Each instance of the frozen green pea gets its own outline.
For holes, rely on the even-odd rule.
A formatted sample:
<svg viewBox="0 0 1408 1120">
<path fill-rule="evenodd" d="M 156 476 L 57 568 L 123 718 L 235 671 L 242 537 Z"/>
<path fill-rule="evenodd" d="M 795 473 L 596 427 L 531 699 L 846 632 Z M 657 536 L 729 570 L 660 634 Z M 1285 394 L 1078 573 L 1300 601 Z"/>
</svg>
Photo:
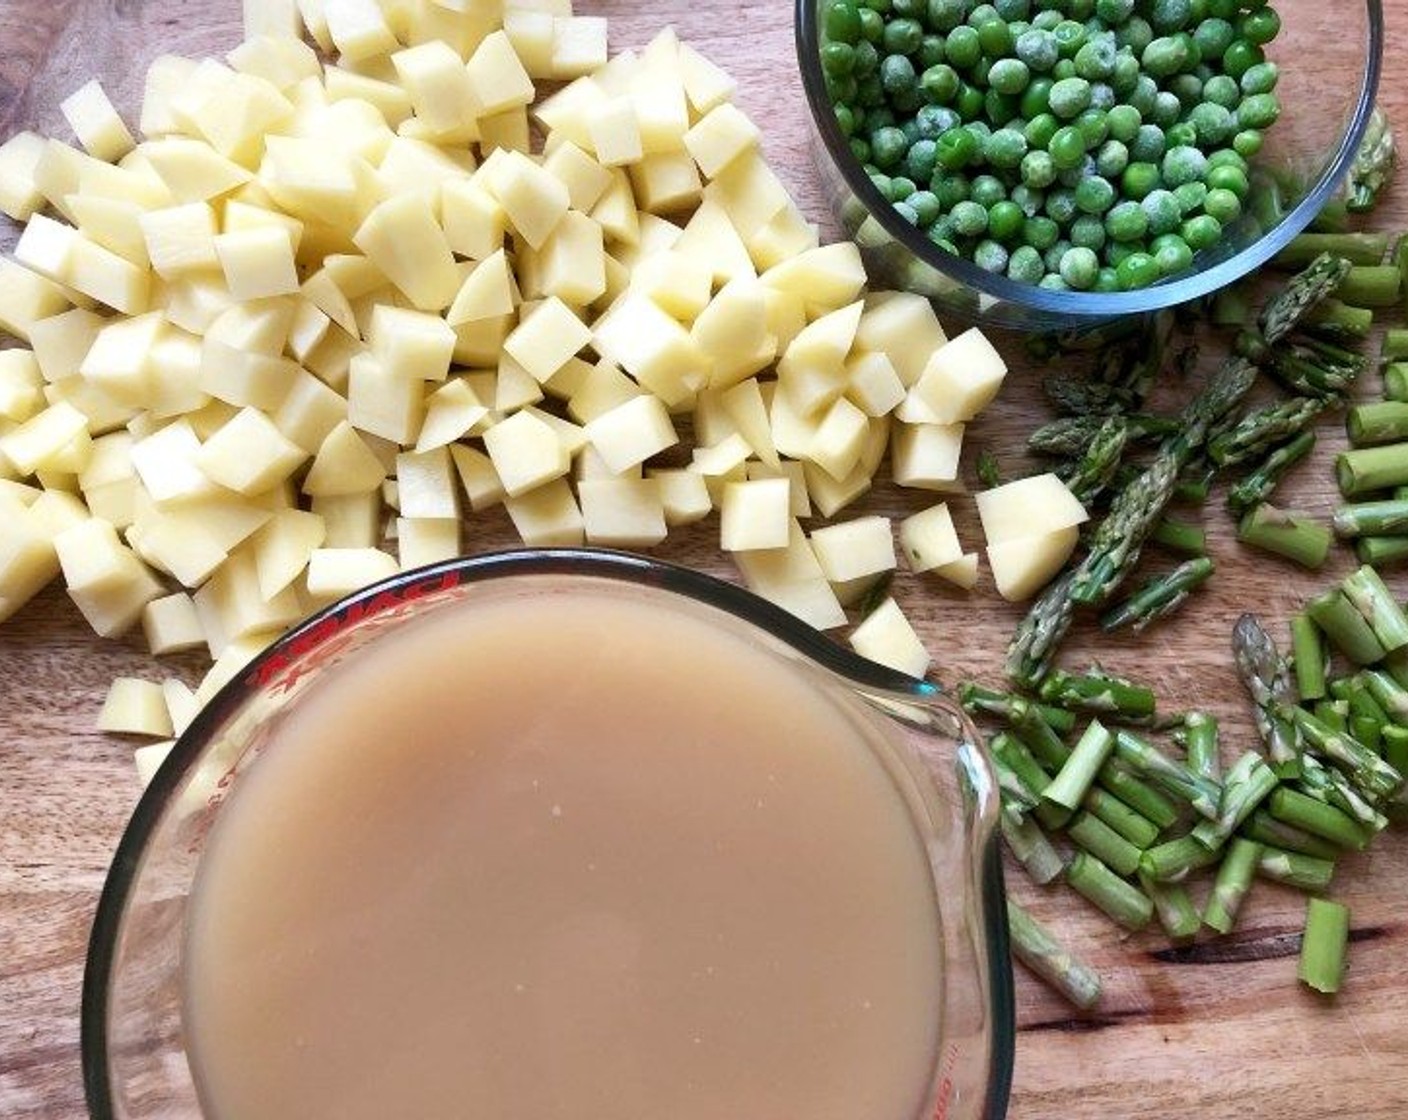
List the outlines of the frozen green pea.
<svg viewBox="0 0 1408 1120">
<path fill-rule="evenodd" d="M 1244 129 L 1236 134 L 1233 138 L 1233 148 L 1241 155 L 1247 158 L 1251 158 L 1260 152 L 1263 142 L 1263 137 L 1261 131 L 1254 129 Z"/>
<path fill-rule="evenodd" d="M 852 137 L 847 143 L 854 159 L 863 164 L 868 164 L 872 158 L 871 146 L 865 139 L 858 137 Z"/>
<path fill-rule="evenodd" d="M 1232 190 L 1212 187 L 1209 191 L 1204 203 L 1204 212 L 1224 226 L 1234 223 L 1241 214 L 1241 201 Z"/>
<path fill-rule="evenodd" d="M 938 35 L 928 34 L 923 37 L 920 47 L 916 55 L 916 65 L 921 72 L 926 68 L 943 63 L 946 58 L 944 37 Z"/>
<path fill-rule="evenodd" d="M 1015 44 L 1008 22 L 995 16 L 978 24 L 979 38 L 984 55 L 993 60 L 1002 59 L 1012 54 Z"/>
<path fill-rule="evenodd" d="M 904 54 L 889 54 L 881 63 L 879 72 L 882 84 L 886 92 L 892 95 L 912 87 L 917 83 L 917 74 L 912 61 Z"/>
<path fill-rule="evenodd" d="M 1182 30 L 1189 22 L 1191 15 L 1191 5 L 1189 0 L 1153 0 L 1150 10 L 1151 23 L 1155 31 L 1167 35 Z"/>
<path fill-rule="evenodd" d="M 1121 177 L 1121 190 L 1126 199 L 1140 201 L 1161 184 L 1160 173 L 1157 164 L 1146 162 L 1130 162 Z"/>
<path fill-rule="evenodd" d="M 923 40 L 924 30 L 922 26 L 917 20 L 902 18 L 887 21 L 881 43 L 884 49 L 892 56 L 898 55 L 907 56 L 917 52 Z"/>
<path fill-rule="evenodd" d="M 919 222 L 918 214 L 907 201 L 900 201 L 892 204 L 893 210 L 903 218 L 908 223 L 913 226 L 917 226 Z"/>
<path fill-rule="evenodd" d="M 1229 110 L 1235 109 L 1241 99 L 1242 94 L 1237 82 L 1226 74 L 1216 74 L 1204 83 L 1203 94 L 1206 101 Z"/>
<path fill-rule="evenodd" d="M 1044 251 L 1056 244 L 1060 234 L 1059 227 L 1056 221 L 1046 216 L 1035 216 L 1027 219 L 1023 227 L 1022 237 L 1025 242 L 1039 251 Z"/>
<path fill-rule="evenodd" d="M 910 207 L 915 211 L 919 225 L 926 227 L 930 226 L 940 216 L 941 208 L 938 198 L 934 193 L 928 190 L 917 190 L 906 200 Z"/>
<path fill-rule="evenodd" d="M 920 78 L 921 87 L 932 102 L 938 105 L 946 105 L 952 102 L 957 95 L 962 83 L 956 70 L 945 62 L 926 68 Z"/>
<path fill-rule="evenodd" d="M 1188 123 L 1193 126 L 1199 143 L 1206 146 L 1216 146 L 1226 141 L 1233 133 L 1237 123 L 1231 111 L 1224 105 L 1210 101 L 1206 101 L 1193 107 L 1188 116 Z"/>
<path fill-rule="evenodd" d="M 983 156 L 991 166 L 1001 169 L 1009 169 L 1019 167 L 1028 150 L 1027 141 L 1021 132 L 1010 128 L 1002 128 L 992 133 L 983 144 Z"/>
<path fill-rule="evenodd" d="M 1019 207 L 1025 219 L 1039 214 L 1044 206 L 1045 196 L 1044 190 L 1031 188 L 1023 184 L 1017 184 L 1009 193 L 1010 200 Z"/>
<path fill-rule="evenodd" d="M 1116 205 L 1106 215 L 1105 220 L 1106 232 L 1110 239 L 1119 242 L 1131 242 L 1144 238 L 1148 228 L 1148 218 L 1139 203 L 1127 200 Z"/>
<path fill-rule="evenodd" d="M 994 6 L 990 3 L 983 2 L 973 6 L 966 17 L 966 21 L 970 26 L 979 27 L 988 22 L 1000 19 Z"/>
<path fill-rule="evenodd" d="M 1095 252 L 1090 248 L 1074 245 L 1063 254 L 1059 264 L 1059 274 L 1069 287 L 1076 290 L 1087 290 L 1093 286 L 1098 275 L 1099 261 Z"/>
<path fill-rule="evenodd" d="M 1045 266 L 1040 252 L 1031 245 L 1021 245 L 1013 250 L 1009 257 L 1007 275 L 1012 279 L 1024 283 L 1037 284 L 1045 274 Z"/>
<path fill-rule="evenodd" d="M 975 135 L 965 126 L 948 130 L 936 140 L 936 157 L 939 165 L 948 170 L 958 170 L 966 166 L 976 158 L 979 152 L 979 143 Z"/>
<path fill-rule="evenodd" d="M 1019 59 L 1013 58 L 1003 58 L 995 62 L 989 71 L 988 80 L 991 87 L 999 93 L 1010 95 L 1020 94 L 1028 85 L 1030 78 L 1030 71 L 1026 64 Z"/>
<path fill-rule="evenodd" d="M 851 102 L 856 101 L 859 87 L 856 79 L 852 76 L 837 76 L 830 74 L 823 74 L 823 79 L 829 98 L 832 102 Z"/>
<path fill-rule="evenodd" d="M 862 41 L 874 44 L 880 44 L 883 38 L 884 21 L 880 13 L 869 8 L 862 8 L 859 13 L 859 19 Z"/>
<path fill-rule="evenodd" d="M 834 0 L 825 7 L 822 23 L 825 35 L 828 40 L 838 43 L 853 44 L 859 40 L 861 34 L 859 10 L 853 0 Z"/>
<path fill-rule="evenodd" d="M 1077 167 L 1084 161 L 1086 147 L 1084 137 L 1078 129 L 1072 126 L 1066 126 L 1057 130 L 1048 143 L 1047 148 L 1058 170 Z"/>
<path fill-rule="evenodd" d="M 930 27 L 939 32 L 947 33 L 962 23 L 967 14 L 968 6 L 966 0 L 927 0 L 927 20 Z"/>
<path fill-rule="evenodd" d="M 1177 147 L 1198 145 L 1198 135 L 1195 127 L 1190 121 L 1180 121 L 1167 129 L 1165 137 L 1168 148 L 1172 149 Z"/>
<path fill-rule="evenodd" d="M 1154 110 L 1159 90 L 1157 84 L 1149 75 L 1141 73 L 1138 78 L 1134 87 L 1126 96 L 1126 102 L 1139 112 L 1142 120 L 1149 120 Z"/>
<path fill-rule="evenodd" d="M 1107 113 L 1118 104 L 1117 97 L 1112 87 L 1106 83 L 1097 81 L 1092 83 L 1091 90 L 1091 108 L 1100 110 Z"/>
<path fill-rule="evenodd" d="M 1054 79 L 1058 81 L 1076 77 L 1075 69 L 1073 60 L 1068 58 L 1061 58 L 1053 68 L 1051 72 Z"/>
<path fill-rule="evenodd" d="M 948 34 L 945 43 L 945 52 L 948 62 L 959 70 L 965 70 L 974 66 L 983 55 L 977 29 L 965 25 L 956 28 Z"/>
<path fill-rule="evenodd" d="M 985 107 L 985 99 L 983 91 L 968 83 L 963 83 L 954 102 L 954 107 L 965 121 L 975 122 Z"/>
<path fill-rule="evenodd" d="M 1238 122 L 1244 128 L 1265 129 L 1275 122 L 1279 116 L 1280 110 L 1279 102 L 1273 93 L 1251 94 L 1243 99 L 1237 111 Z"/>
<path fill-rule="evenodd" d="M 1165 90 L 1161 90 L 1156 94 L 1154 106 L 1149 116 L 1149 121 L 1166 129 L 1178 123 L 1183 113 L 1182 105 L 1175 95 Z"/>
<path fill-rule="evenodd" d="M 1019 36 L 1015 44 L 1015 55 L 1035 73 L 1044 73 L 1051 70 L 1060 58 L 1059 49 L 1054 37 L 1050 31 L 1035 27 Z"/>
<path fill-rule="evenodd" d="M 990 208 L 988 220 L 989 237 L 1001 243 L 1010 243 L 1020 235 L 1026 217 L 1019 206 L 1011 200 L 1003 200 Z"/>
<path fill-rule="evenodd" d="M 1023 130 L 1024 135 L 1031 149 L 1046 149 L 1055 135 L 1062 127 L 1059 121 L 1051 113 L 1042 113 L 1028 121 Z"/>
<path fill-rule="evenodd" d="M 1056 40 L 1061 58 L 1071 60 L 1086 41 L 1087 37 L 1086 27 L 1072 19 L 1064 19 L 1053 29 L 1052 33 Z"/>
<path fill-rule="evenodd" d="M 1265 61 L 1265 56 L 1260 47 L 1243 39 L 1236 39 L 1228 48 L 1223 56 L 1223 68 L 1226 73 L 1239 80 L 1248 69 Z"/>
<path fill-rule="evenodd" d="M 911 145 L 904 161 L 905 174 L 917 182 L 929 183 L 937 167 L 937 146 L 935 141 L 930 139 L 919 139 Z"/>
<path fill-rule="evenodd" d="M 1175 194 L 1165 188 L 1152 191 L 1141 200 L 1140 205 L 1147 218 L 1147 229 L 1149 236 L 1155 237 L 1171 233 L 1179 229 L 1183 216 L 1183 211 Z"/>
<path fill-rule="evenodd" d="M 969 198 L 971 185 L 968 177 L 960 173 L 939 172 L 931 182 L 931 186 L 945 210 L 951 210 L 956 204 Z"/>
<path fill-rule="evenodd" d="M 1090 105 L 1090 82 L 1081 77 L 1072 77 L 1055 82 L 1049 93 L 1049 105 L 1051 110 L 1058 118 L 1069 119 L 1076 117 Z"/>
<path fill-rule="evenodd" d="M 1189 63 L 1189 51 L 1185 42 L 1175 36 L 1162 36 L 1151 41 L 1142 51 L 1141 62 L 1146 73 L 1156 78 L 1168 78 L 1184 69 Z"/>
<path fill-rule="evenodd" d="M 1153 256 L 1144 252 L 1135 252 L 1124 258 L 1117 267 L 1116 271 L 1120 288 L 1124 290 L 1133 290 L 1149 286 L 1160 278 L 1160 270 Z"/>
<path fill-rule="evenodd" d="M 833 107 L 833 114 L 836 120 L 838 127 L 844 136 L 848 138 L 855 134 L 855 113 L 848 105 L 840 104 Z"/>
<path fill-rule="evenodd" d="M 1049 272 L 1059 273 L 1060 263 L 1065 254 L 1073 247 L 1070 242 L 1063 238 L 1046 250 L 1043 255 L 1044 262 Z"/>
<path fill-rule="evenodd" d="M 979 120 L 975 120 L 966 123 L 964 127 L 973 135 L 980 145 L 990 136 L 993 130 L 986 121 Z"/>
<path fill-rule="evenodd" d="M 1040 150 L 1027 152 L 1021 163 L 1021 177 L 1024 184 L 1035 189 L 1044 189 L 1052 184 L 1056 178 L 1056 168 L 1048 152 Z"/>
<path fill-rule="evenodd" d="M 1227 190 L 1237 196 L 1239 200 L 1245 200 L 1250 190 L 1250 184 L 1246 173 L 1234 166 L 1224 165 L 1209 170 L 1206 182 L 1210 190 Z"/>
<path fill-rule="evenodd" d="M 1049 106 L 1049 94 L 1054 82 L 1050 77 L 1043 75 L 1031 79 L 1020 99 L 1019 108 L 1024 117 L 1030 120 L 1046 112 Z"/>
<path fill-rule="evenodd" d="M 885 126 L 871 133 L 870 141 L 873 161 L 881 170 L 888 170 L 898 165 L 903 158 L 907 149 L 907 142 L 904 134 L 900 129 L 893 126 Z"/>
<path fill-rule="evenodd" d="M 1141 73 L 1138 60 L 1133 54 L 1122 48 L 1116 59 L 1109 82 L 1114 92 L 1122 96 L 1131 92 L 1136 86 Z"/>
<path fill-rule="evenodd" d="M 1182 108 L 1186 111 L 1200 103 L 1203 98 L 1203 82 L 1195 73 L 1185 73 L 1175 76 L 1168 84 L 1168 89 L 1178 100 Z"/>
<path fill-rule="evenodd" d="M 1167 148 L 1165 132 L 1160 126 L 1153 124 L 1145 124 L 1139 126 L 1134 137 L 1129 143 L 1130 158 L 1135 162 L 1146 163 L 1155 163 L 1162 158 Z"/>
<path fill-rule="evenodd" d="M 1115 204 L 1117 193 L 1114 186 L 1102 176 L 1085 177 L 1075 189 L 1074 195 L 1077 206 L 1082 212 L 1092 215 L 1103 214 Z"/>
<path fill-rule="evenodd" d="M 988 213 L 987 208 L 969 199 L 956 204 L 949 214 L 955 233 L 965 237 L 977 237 L 987 231 Z"/>
<path fill-rule="evenodd" d="M 1061 186 L 1074 190 L 1085 179 L 1094 175 L 1095 171 L 1093 156 L 1085 155 L 1077 165 L 1058 171 L 1057 183 Z"/>
<path fill-rule="evenodd" d="M 1098 252 L 1106 245 L 1107 235 L 1102 218 L 1085 213 L 1073 221 L 1070 228 L 1070 239 L 1073 245 L 1087 248 Z"/>
<path fill-rule="evenodd" d="M 1195 252 L 1210 248 L 1217 244 L 1222 235 L 1221 223 L 1214 217 L 1206 213 L 1185 219 L 1180 232 L 1184 240 Z"/>
<path fill-rule="evenodd" d="M 1154 31 L 1149 22 L 1136 14 L 1116 29 L 1117 41 L 1121 47 L 1127 47 L 1137 56 L 1141 56 L 1154 39 Z"/>
<path fill-rule="evenodd" d="M 1275 62 L 1265 62 L 1251 66 L 1243 73 L 1240 80 L 1241 91 L 1248 95 L 1272 93 L 1275 89 L 1279 79 L 1279 70 Z"/>
<path fill-rule="evenodd" d="M 920 138 L 935 140 L 951 129 L 959 126 L 961 119 L 956 112 L 944 105 L 927 105 L 920 108 L 916 114 L 915 121 Z"/>
<path fill-rule="evenodd" d="M 1208 15 L 1214 17 L 1230 20 L 1237 16 L 1243 6 L 1242 0 L 1208 0 Z"/>
<path fill-rule="evenodd" d="M 1156 263 L 1158 264 L 1161 275 L 1168 276 L 1180 273 L 1192 266 L 1194 254 L 1192 250 L 1178 233 L 1170 233 L 1154 239 L 1150 247 Z"/>
<path fill-rule="evenodd" d="M 1096 0 L 1095 9 L 1096 16 L 1104 23 L 1111 26 L 1117 26 L 1124 23 L 1133 15 L 1135 8 L 1135 0 Z"/>
<path fill-rule="evenodd" d="M 1081 133 L 1087 150 L 1094 150 L 1106 140 L 1109 134 L 1107 118 L 1108 114 L 1102 110 L 1090 108 L 1079 115 L 1074 122 L 1075 126 Z"/>
<path fill-rule="evenodd" d="M 1027 19 L 1030 13 L 1030 0 L 995 0 L 993 5 L 1000 19 L 1011 22 Z"/>
<path fill-rule="evenodd" d="M 821 48 L 821 65 L 828 76 L 847 76 L 854 72 L 856 61 L 856 53 L 852 46 L 843 42 L 828 42 Z"/>
<path fill-rule="evenodd" d="M 1069 225 L 1079 213 L 1079 208 L 1076 203 L 1074 192 L 1066 187 L 1047 192 L 1045 207 L 1046 213 L 1050 218 L 1063 227 Z"/>
<path fill-rule="evenodd" d="M 907 200 L 917 189 L 917 185 L 905 175 L 892 177 L 890 183 L 890 196 L 892 201 L 900 201 Z"/>
<path fill-rule="evenodd" d="M 1111 109 L 1107 114 L 1107 122 L 1112 139 L 1128 144 L 1135 138 L 1142 123 L 1142 119 L 1138 110 L 1129 104 L 1120 104 Z"/>
<path fill-rule="evenodd" d="M 1270 43 L 1279 33 L 1282 24 L 1278 13 L 1269 6 L 1260 6 L 1243 14 L 1238 22 L 1238 34 L 1247 41 L 1259 45 Z"/>
<path fill-rule="evenodd" d="M 1070 290 L 1068 286 L 1060 275 L 1055 272 L 1048 272 L 1041 280 L 1037 286 L 1045 290 L 1058 291 L 1065 291 Z"/>
<path fill-rule="evenodd" d="M 1007 196 L 1007 190 L 1001 179 L 989 174 L 983 174 L 975 177 L 972 182 L 970 189 L 970 198 L 979 205 L 989 208 L 1004 200 Z"/>
<path fill-rule="evenodd" d="M 985 239 L 977 244 L 973 252 L 973 263 L 983 270 L 994 273 L 1000 273 L 1005 272 L 1009 261 L 1009 254 L 1006 248 L 995 240 Z"/>
<path fill-rule="evenodd" d="M 1077 76 L 1093 82 L 1105 79 L 1113 75 L 1118 49 L 1113 34 L 1101 34 L 1093 37 L 1080 47 L 1074 58 Z"/>
<path fill-rule="evenodd" d="M 1235 30 L 1229 21 L 1214 16 L 1203 20 L 1193 31 L 1194 40 L 1204 60 L 1213 61 L 1220 60 L 1236 37 Z"/>
<path fill-rule="evenodd" d="M 886 97 L 884 89 L 877 72 L 857 82 L 856 104 L 868 109 L 885 107 Z"/>
<path fill-rule="evenodd" d="M 1115 268 L 1108 266 L 1102 266 L 1098 272 L 1096 282 L 1092 290 L 1103 293 L 1115 292 L 1119 290 L 1117 274 Z"/>
<path fill-rule="evenodd" d="M 1174 196 L 1178 203 L 1182 215 L 1186 217 L 1200 210 L 1206 197 L 1208 188 L 1205 183 L 1198 181 L 1183 184 L 1173 189 Z"/>
<path fill-rule="evenodd" d="M 1197 148 L 1185 146 L 1170 149 L 1165 155 L 1162 164 L 1162 177 L 1166 186 L 1173 188 L 1188 182 L 1204 180 L 1207 170 L 1207 157 Z"/>
<path fill-rule="evenodd" d="M 1129 163 L 1129 153 L 1126 145 L 1116 140 L 1108 140 L 1099 150 L 1096 157 L 1096 167 L 1098 174 L 1108 179 L 1115 179 L 1121 175 Z"/>
</svg>

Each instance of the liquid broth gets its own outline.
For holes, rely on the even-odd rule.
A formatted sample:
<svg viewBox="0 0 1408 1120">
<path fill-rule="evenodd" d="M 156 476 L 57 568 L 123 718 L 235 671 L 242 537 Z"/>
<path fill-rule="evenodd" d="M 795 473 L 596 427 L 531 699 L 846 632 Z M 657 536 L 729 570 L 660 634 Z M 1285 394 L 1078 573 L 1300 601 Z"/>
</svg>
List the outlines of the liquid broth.
<svg viewBox="0 0 1408 1120">
<path fill-rule="evenodd" d="M 598 590 L 480 599 L 441 609 L 339 667 L 307 692 L 223 806 L 198 872 L 186 947 L 186 1037 L 206 1113 L 218 1120 L 433 1120 L 916 1120 L 934 1068 L 939 1014 L 939 927 L 928 859 L 902 797 L 851 716 L 812 690 L 801 672 L 684 609 Z"/>
</svg>

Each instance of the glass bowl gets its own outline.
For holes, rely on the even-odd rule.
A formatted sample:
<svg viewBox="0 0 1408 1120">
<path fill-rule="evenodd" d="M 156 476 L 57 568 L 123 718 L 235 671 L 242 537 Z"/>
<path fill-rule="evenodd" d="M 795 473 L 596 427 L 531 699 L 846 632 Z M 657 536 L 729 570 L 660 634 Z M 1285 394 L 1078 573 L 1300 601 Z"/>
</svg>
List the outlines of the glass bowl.
<svg viewBox="0 0 1408 1120">
<path fill-rule="evenodd" d="M 795 0 L 795 44 L 812 127 L 813 154 L 827 196 L 845 233 L 858 242 L 873 285 L 898 287 L 929 296 L 941 313 L 988 325 L 1028 330 L 1070 329 L 1186 303 L 1228 285 L 1258 268 L 1312 222 L 1346 173 L 1361 140 L 1377 95 L 1385 27 L 1380 0 L 1326 4 L 1287 0 L 1278 6 L 1283 30 L 1267 50 L 1268 58 L 1280 63 L 1280 120 L 1266 131 L 1264 149 L 1253 159 L 1254 189 L 1278 192 L 1281 203 L 1268 211 L 1250 206 L 1215 247 L 1198 253 L 1192 270 L 1143 289 L 1113 293 L 1052 291 L 982 270 L 971 262 L 943 252 L 893 210 L 853 156 L 833 114 L 820 63 L 820 14 L 828 0 Z"/>
<path fill-rule="evenodd" d="M 1013 1064 L 1014 1012 L 1000 861 L 994 834 L 998 800 L 994 777 L 980 740 L 963 713 L 932 686 L 856 657 L 774 606 L 731 584 L 658 561 L 598 550 L 514 551 L 449 562 L 389 579 L 321 612 L 271 646 L 217 695 L 180 739 L 145 792 L 119 845 L 101 897 L 89 946 L 82 1003 L 82 1048 L 86 1095 L 91 1115 L 100 1120 L 141 1120 L 204 1116 L 186 1048 L 182 1015 L 184 938 L 194 878 L 210 830 L 231 790 L 262 756 L 272 729 L 332 665 L 360 656 L 382 636 L 465 600 L 508 602 L 573 590 L 679 609 L 746 640 L 804 675 L 807 687 L 873 727 L 876 755 L 895 783 L 929 859 L 941 931 L 937 1042 L 928 1084 L 914 1087 L 924 1104 L 911 1120 L 998 1120 L 1005 1115 Z M 541 704 L 553 704 L 556 691 L 544 681 Z M 464 625 L 467 643 L 474 643 L 471 611 Z"/>
</svg>

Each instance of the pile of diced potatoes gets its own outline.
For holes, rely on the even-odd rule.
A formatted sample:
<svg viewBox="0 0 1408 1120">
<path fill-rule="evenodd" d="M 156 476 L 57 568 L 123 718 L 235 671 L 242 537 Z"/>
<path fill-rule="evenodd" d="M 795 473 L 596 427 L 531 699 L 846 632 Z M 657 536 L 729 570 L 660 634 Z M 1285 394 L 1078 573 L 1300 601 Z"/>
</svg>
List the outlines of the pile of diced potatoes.
<svg viewBox="0 0 1408 1120">
<path fill-rule="evenodd" d="M 215 663 L 200 687 L 122 679 L 107 698 L 102 727 L 169 738 L 256 653 L 312 610 L 395 572 L 459 555 L 463 516 L 501 503 L 525 544 L 653 547 L 676 528 L 718 513 L 719 539 L 750 587 L 818 627 L 831 629 L 898 559 L 891 521 L 873 515 L 802 528 L 808 518 L 833 519 L 868 489 L 887 451 L 898 486 L 957 493 L 963 428 L 998 392 L 1006 365 L 976 328 L 947 339 L 926 299 L 871 291 L 853 244 L 823 245 L 761 154 L 758 129 L 731 101 L 733 80 L 667 29 L 641 50 L 608 56 L 605 20 L 573 14 L 566 0 L 250 0 L 251 36 L 222 61 L 159 57 L 148 71 L 136 137 L 95 82 L 62 105 L 79 146 L 22 132 L 0 146 L 0 209 L 25 224 L 11 259 L 0 260 L 0 326 L 22 344 L 0 352 L 0 620 L 58 576 L 96 633 L 115 637 L 140 624 L 154 655 L 205 649 Z M 1052 475 L 980 495 L 991 566 L 1004 596 L 1029 595 L 1068 558 L 1084 511 Z M 978 571 L 942 501 L 902 521 L 896 536 L 909 567 L 972 588 Z M 859 652 L 919 676 L 930 658 L 892 598 L 852 633 Z M 537 100 L 538 81 L 566 82 Z"/>
</svg>

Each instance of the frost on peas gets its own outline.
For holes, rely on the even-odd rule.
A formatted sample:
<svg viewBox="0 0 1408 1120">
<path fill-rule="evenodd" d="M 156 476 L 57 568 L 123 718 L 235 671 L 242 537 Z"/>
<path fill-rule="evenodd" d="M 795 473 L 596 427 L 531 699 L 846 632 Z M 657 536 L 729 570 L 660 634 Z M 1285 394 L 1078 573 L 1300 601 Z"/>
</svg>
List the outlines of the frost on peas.
<svg viewBox="0 0 1408 1120">
<path fill-rule="evenodd" d="M 1118 53 L 1118 47 L 1113 34 L 1107 32 L 1091 37 L 1077 52 L 1074 59 L 1077 75 L 1092 82 L 1107 79 L 1113 74 Z"/>
<path fill-rule="evenodd" d="M 1095 16 L 1108 25 L 1115 26 L 1125 23 L 1132 16 L 1135 8 L 1135 0 L 1096 0 L 1095 7 Z"/>
<path fill-rule="evenodd" d="M 1243 93 L 1250 95 L 1271 93 L 1275 89 L 1279 79 L 1279 70 L 1275 62 L 1264 62 L 1252 66 L 1243 73 L 1240 84 Z"/>
<path fill-rule="evenodd" d="M 1204 182 L 1194 181 L 1177 186 L 1172 192 L 1184 217 L 1188 216 L 1200 210 L 1206 197 L 1208 189 Z"/>
<path fill-rule="evenodd" d="M 1129 151 L 1125 144 L 1117 140 L 1108 140 L 1099 150 L 1096 159 L 1096 169 L 1099 175 L 1111 180 L 1121 175 L 1129 163 Z"/>
<path fill-rule="evenodd" d="M 1139 16 L 1134 16 L 1116 30 L 1117 41 L 1122 48 L 1127 47 L 1137 56 L 1142 56 L 1144 51 L 1154 39 L 1154 32 L 1148 21 Z"/>
<path fill-rule="evenodd" d="M 1205 62 L 1219 61 L 1235 38 L 1235 30 L 1227 20 L 1216 17 L 1210 17 L 1200 22 L 1193 32 L 1194 43 Z"/>
<path fill-rule="evenodd" d="M 1091 99 L 1091 84 L 1085 78 L 1072 77 L 1057 81 L 1052 87 L 1049 94 L 1050 109 L 1058 118 L 1069 119 L 1076 117 L 1089 107 Z"/>
<path fill-rule="evenodd" d="M 964 200 L 954 205 L 949 215 L 951 219 L 954 232 L 963 237 L 977 237 L 987 231 L 988 215 L 986 208 L 979 204 L 970 200 Z"/>
<path fill-rule="evenodd" d="M 1041 212 L 1045 201 L 1045 196 L 1043 190 L 1031 188 L 1024 184 L 1019 184 L 1010 191 L 1010 201 L 1017 206 L 1025 218 L 1031 218 Z"/>
<path fill-rule="evenodd" d="M 1182 115 L 1183 107 L 1177 96 L 1171 92 L 1162 89 L 1156 96 L 1154 106 L 1150 116 L 1151 121 L 1166 129 L 1178 123 Z"/>
<path fill-rule="evenodd" d="M 1009 257 L 1007 275 L 1014 280 L 1030 284 L 1039 283 L 1046 272 L 1040 251 L 1030 245 L 1022 245 L 1013 250 Z"/>
<path fill-rule="evenodd" d="M 1102 250 L 1108 240 L 1102 217 L 1086 214 L 1079 217 L 1072 223 L 1070 239 L 1073 245 L 1096 251 Z"/>
<path fill-rule="evenodd" d="M 1151 124 L 1140 125 L 1129 146 L 1130 157 L 1134 162 L 1153 163 L 1161 159 L 1166 151 L 1166 141 L 1163 129 L 1157 125 Z"/>
<path fill-rule="evenodd" d="M 1131 242 L 1141 240 L 1148 230 L 1148 218 L 1140 204 L 1132 201 L 1125 201 L 1118 204 L 1109 211 L 1105 219 L 1106 231 L 1111 240 L 1119 242 Z"/>
<path fill-rule="evenodd" d="M 1171 191 L 1164 189 L 1156 189 L 1145 196 L 1140 205 L 1146 215 L 1148 226 L 1148 233 L 1152 238 L 1174 232 L 1180 227 L 1184 212 L 1176 195 Z"/>
<path fill-rule="evenodd" d="M 1163 35 L 1168 35 L 1184 29 L 1192 17 L 1192 6 L 1189 0 L 1153 0 L 1151 7 L 1151 22 L 1154 30 Z"/>
<path fill-rule="evenodd" d="M 1038 250 L 1043 252 L 1055 245 L 1059 238 L 1059 228 L 1056 222 L 1048 216 L 1036 216 L 1029 219 L 1024 223 L 1022 237 L 1030 245 Z"/>
<path fill-rule="evenodd" d="M 975 247 L 973 255 L 974 263 L 987 272 L 998 273 L 1005 271 L 1009 262 L 1009 255 L 1007 250 L 998 242 L 991 240 L 983 240 Z"/>
<path fill-rule="evenodd" d="M 1034 28 L 1020 35 L 1015 44 L 1016 56 L 1035 73 L 1044 73 L 1052 69 L 1060 57 L 1058 44 L 1054 36 L 1050 31 Z"/>
<path fill-rule="evenodd" d="M 1203 94 L 1205 101 L 1232 110 L 1239 104 L 1242 94 L 1237 82 L 1225 74 L 1211 76 L 1203 85 Z"/>
<path fill-rule="evenodd" d="M 1171 188 L 1175 188 L 1184 184 L 1205 179 L 1207 171 L 1207 157 L 1197 148 L 1186 146 L 1170 149 L 1164 156 L 1162 166 L 1162 177 L 1165 185 Z"/>
<path fill-rule="evenodd" d="M 1059 264 L 1059 274 L 1070 288 L 1078 290 L 1086 290 L 1093 287 L 1098 275 L 1099 262 L 1095 252 L 1090 247 L 1074 246 L 1064 253 Z"/>
<path fill-rule="evenodd" d="M 1057 172 L 1049 153 L 1038 150 L 1029 152 L 1022 158 L 1021 169 L 1022 182 L 1030 188 L 1039 190 L 1044 189 L 1055 182 Z"/>
</svg>

